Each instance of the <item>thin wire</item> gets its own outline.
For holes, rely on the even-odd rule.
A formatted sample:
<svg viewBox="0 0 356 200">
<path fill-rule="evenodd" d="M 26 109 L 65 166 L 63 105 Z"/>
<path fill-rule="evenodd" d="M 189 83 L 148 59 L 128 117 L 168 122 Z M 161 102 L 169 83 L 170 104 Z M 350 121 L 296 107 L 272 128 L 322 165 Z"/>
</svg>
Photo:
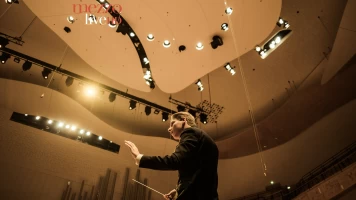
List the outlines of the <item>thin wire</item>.
<svg viewBox="0 0 356 200">
<path fill-rule="evenodd" d="M 249 113 L 251 118 L 252 123 L 256 141 L 262 168 L 263 172 L 263 173 L 266 177 L 266 172 L 267 168 L 266 164 L 264 161 L 263 151 L 261 145 L 257 128 L 254 116 L 254 114 L 250 97 L 249 92 L 247 86 L 246 80 L 242 66 L 236 42 L 236 40 L 231 20 L 228 14 L 228 20 L 230 25 L 230 29 L 232 33 L 232 37 L 234 41 L 234 48 L 238 57 L 237 58 L 240 72 L 242 79 L 243 84 L 246 96 L 246 98 L 248 102 L 249 109 Z M 225 8 L 227 8 L 227 4 L 226 0 L 224 0 Z"/>
<path fill-rule="evenodd" d="M 11 8 L 12 4 L 10 4 L 10 6 L 1 14 L 0 19 L 1 19 L 6 12 Z"/>
<path fill-rule="evenodd" d="M 22 34 L 21 35 L 20 37 L 21 39 L 24 34 L 32 24 L 37 17 L 36 15 L 31 22 L 26 28 Z"/>
</svg>

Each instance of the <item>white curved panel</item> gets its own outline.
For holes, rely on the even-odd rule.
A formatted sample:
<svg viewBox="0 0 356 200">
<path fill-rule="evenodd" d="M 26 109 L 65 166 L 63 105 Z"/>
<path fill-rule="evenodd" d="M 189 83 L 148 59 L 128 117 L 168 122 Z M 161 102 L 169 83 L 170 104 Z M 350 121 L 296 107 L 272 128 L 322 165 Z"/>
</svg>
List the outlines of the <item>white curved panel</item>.
<svg viewBox="0 0 356 200">
<path fill-rule="evenodd" d="M 134 30 L 139 37 L 149 58 L 154 80 L 159 88 L 166 93 L 175 93 L 185 88 L 206 74 L 251 50 L 268 36 L 275 26 L 281 10 L 281 0 L 262 1 L 258 0 L 240 1 L 232 1 L 226 4 L 220 0 L 200 0 L 194 1 L 188 0 L 169 2 L 161 0 L 153 1 L 126 0 L 122 1 L 110 1 L 111 4 L 120 4 L 122 8 L 122 15 Z M 74 1 L 58 1 L 50 0 L 45 3 L 49 5 L 40 4 L 34 0 L 27 0 L 26 2 L 32 11 L 66 42 L 81 58 L 94 68 L 116 81 L 135 89 L 143 91 L 150 91 L 142 77 L 142 71 L 139 59 L 131 42 L 128 37 L 117 33 L 107 26 L 93 25 L 85 25 L 85 13 L 77 14 L 78 21 L 70 25 L 66 20 L 67 15 L 73 13 L 73 4 L 97 4 L 96 0 Z M 210 43 L 214 34 L 223 37 L 224 45 L 212 50 Z M 234 10 L 231 16 L 225 14 L 225 6 L 231 6 Z M 221 30 L 221 23 L 228 23 L 230 28 L 227 32 Z M 198 42 L 204 43 L 204 50 L 197 51 L 195 47 Z M 164 40 L 170 40 L 171 48 L 164 48 L 162 44 Z M 156 40 L 149 42 L 146 38 L 149 33 L 154 34 Z M 63 31 L 64 26 L 72 27 L 72 33 L 68 34 Z M 181 53 L 177 50 L 180 45 L 185 45 L 187 49 Z M 110 16 L 106 14 L 99 14 L 105 16 Z"/>
</svg>

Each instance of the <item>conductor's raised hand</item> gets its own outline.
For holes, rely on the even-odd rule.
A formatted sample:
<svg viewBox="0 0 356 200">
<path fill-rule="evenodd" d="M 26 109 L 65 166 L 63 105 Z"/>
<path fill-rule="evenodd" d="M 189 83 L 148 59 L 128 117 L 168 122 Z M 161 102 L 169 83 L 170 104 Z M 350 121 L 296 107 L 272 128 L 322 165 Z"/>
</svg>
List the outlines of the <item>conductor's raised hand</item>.
<svg viewBox="0 0 356 200">
<path fill-rule="evenodd" d="M 173 200 L 176 194 L 176 190 L 174 189 L 167 194 L 163 195 L 163 197 L 167 200 Z"/>
<path fill-rule="evenodd" d="M 138 149 L 135 144 L 129 141 L 126 141 L 125 139 L 125 145 L 127 145 L 130 149 L 131 153 L 134 158 L 135 160 L 136 158 L 139 154 L 140 154 Z"/>
</svg>

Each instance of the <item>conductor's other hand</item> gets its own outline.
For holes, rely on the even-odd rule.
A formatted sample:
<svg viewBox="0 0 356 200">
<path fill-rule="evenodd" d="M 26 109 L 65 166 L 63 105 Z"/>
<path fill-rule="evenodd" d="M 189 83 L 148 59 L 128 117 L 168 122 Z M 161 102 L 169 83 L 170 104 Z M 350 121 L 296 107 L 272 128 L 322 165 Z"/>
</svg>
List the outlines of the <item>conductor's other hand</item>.
<svg viewBox="0 0 356 200">
<path fill-rule="evenodd" d="M 167 200 L 173 200 L 176 194 L 176 190 L 174 189 L 167 194 L 163 195 L 163 197 Z"/>
<path fill-rule="evenodd" d="M 136 158 L 136 157 L 140 154 L 138 149 L 135 144 L 129 141 L 126 141 L 125 139 L 125 143 L 130 149 L 131 153 L 134 158 L 135 160 Z"/>
</svg>

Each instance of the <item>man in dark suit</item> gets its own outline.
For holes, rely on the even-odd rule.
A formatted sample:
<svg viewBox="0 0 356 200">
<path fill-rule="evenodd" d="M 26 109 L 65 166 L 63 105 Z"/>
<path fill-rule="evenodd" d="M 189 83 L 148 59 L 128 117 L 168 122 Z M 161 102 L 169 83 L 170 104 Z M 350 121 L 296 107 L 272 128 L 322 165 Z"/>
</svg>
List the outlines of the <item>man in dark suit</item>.
<svg viewBox="0 0 356 200">
<path fill-rule="evenodd" d="M 146 168 L 156 170 L 178 170 L 179 178 L 177 188 L 173 190 L 164 196 L 165 199 L 171 199 L 174 197 L 178 200 L 218 200 L 218 194 L 217 190 L 218 184 L 218 176 L 217 172 L 219 151 L 215 143 L 210 136 L 196 126 L 194 117 L 189 112 L 179 112 L 172 115 L 170 125 L 168 131 L 174 139 L 180 141 L 173 154 L 162 157 L 158 156 L 149 156 L 140 154 L 136 146 L 131 141 L 125 141 L 125 143 L 130 149 L 132 154 L 140 168 Z"/>
</svg>

